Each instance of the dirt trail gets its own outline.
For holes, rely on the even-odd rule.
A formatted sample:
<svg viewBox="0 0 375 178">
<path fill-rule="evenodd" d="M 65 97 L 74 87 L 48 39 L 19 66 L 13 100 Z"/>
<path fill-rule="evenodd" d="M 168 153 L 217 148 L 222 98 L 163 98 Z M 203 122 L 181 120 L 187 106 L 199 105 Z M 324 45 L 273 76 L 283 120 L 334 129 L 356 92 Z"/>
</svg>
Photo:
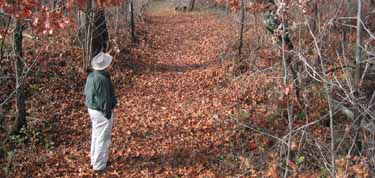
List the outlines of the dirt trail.
<svg viewBox="0 0 375 178">
<path fill-rule="evenodd" d="M 173 10 L 157 9 L 166 4 L 158 2 L 154 4 L 153 9 L 148 15 L 147 21 L 148 25 L 147 44 L 142 60 L 146 62 L 144 73 L 136 78 L 130 87 L 126 87 L 125 95 L 120 98 L 120 107 L 115 111 L 118 113 L 114 131 L 113 150 L 112 158 L 115 164 L 110 168 L 118 171 L 120 175 L 160 177 L 184 175 L 190 177 L 207 174 L 221 175 L 210 168 L 222 153 L 225 142 L 225 126 L 215 121 L 214 116 L 223 113 L 224 106 L 229 105 L 230 100 L 221 95 L 222 87 L 220 83 L 225 76 L 220 61 L 220 55 L 224 50 L 229 29 L 224 23 L 208 12 L 184 13 L 177 13 Z"/>
<path fill-rule="evenodd" d="M 136 46 L 124 46 L 131 42 L 123 42 L 123 50 L 120 56 L 115 58 L 112 74 L 119 99 L 119 106 L 115 111 L 116 115 L 114 123 L 113 142 L 111 146 L 110 165 L 102 177 L 220 177 L 233 174 L 240 172 L 236 165 L 222 159 L 227 157 L 236 150 L 230 138 L 233 134 L 233 126 L 225 122 L 218 121 L 229 115 L 234 103 L 230 90 L 226 84 L 226 74 L 221 60 L 229 41 L 233 36 L 234 31 L 224 21 L 208 11 L 192 12 L 175 12 L 173 4 L 168 1 L 153 1 L 145 18 L 145 23 L 137 27 L 139 42 Z M 28 153 L 28 164 L 18 166 L 25 176 L 30 174 L 36 177 L 91 177 L 92 173 L 89 164 L 89 151 L 91 127 L 86 108 L 83 104 L 83 95 L 80 87 L 76 87 L 76 91 L 72 91 L 76 97 L 74 105 L 69 103 L 69 108 L 64 110 L 67 106 L 57 107 L 63 111 L 58 115 L 57 144 L 56 148 L 50 149 L 41 149 L 34 153 Z M 72 98 L 68 97 L 66 102 L 71 103 Z M 129 67 L 136 71 L 129 73 Z M 120 35 L 125 38 L 128 32 Z"/>
</svg>

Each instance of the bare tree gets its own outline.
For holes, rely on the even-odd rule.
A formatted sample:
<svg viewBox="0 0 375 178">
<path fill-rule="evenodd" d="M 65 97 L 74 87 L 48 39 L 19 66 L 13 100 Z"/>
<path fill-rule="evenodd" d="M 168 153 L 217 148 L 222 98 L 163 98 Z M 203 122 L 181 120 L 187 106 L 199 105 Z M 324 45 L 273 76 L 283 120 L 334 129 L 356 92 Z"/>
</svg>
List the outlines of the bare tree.
<svg viewBox="0 0 375 178">
<path fill-rule="evenodd" d="M 134 5 L 134 1 L 132 0 L 130 0 L 130 4 L 129 9 L 130 7 L 129 11 L 130 9 L 130 22 L 131 34 L 132 40 L 134 43 L 138 41 L 137 40 L 135 30 L 135 18 Z"/>
<path fill-rule="evenodd" d="M 356 51 L 355 62 L 356 66 L 355 67 L 356 69 L 354 75 L 354 82 L 355 90 L 358 91 L 359 89 L 360 81 L 362 73 L 362 57 L 361 59 L 362 53 L 362 48 L 361 44 L 362 34 L 362 28 L 363 30 L 362 23 L 363 19 L 362 14 L 362 0 L 358 0 L 357 20 L 357 27 L 356 46 Z"/>
<path fill-rule="evenodd" d="M 316 0 L 312 0 L 314 1 L 311 1 L 311 12 L 312 16 L 309 17 L 309 22 L 308 20 L 309 26 L 310 26 L 312 31 L 315 33 L 317 29 L 318 12 L 318 2 Z"/>
<path fill-rule="evenodd" d="M 193 11 L 195 7 L 196 0 L 191 0 L 190 5 L 190 9 L 188 10 Z"/>
<path fill-rule="evenodd" d="M 83 51 L 83 71 L 87 71 L 87 70 L 89 66 L 89 61 L 91 60 L 92 54 L 92 36 L 93 26 L 94 16 L 93 11 L 94 5 L 95 5 L 93 1 L 89 0 L 90 1 L 87 1 L 85 12 L 82 13 L 85 15 L 80 18 L 82 20 L 81 23 L 85 25 L 81 27 L 80 32 L 80 39 L 82 43 Z"/>
<path fill-rule="evenodd" d="M 92 57 L 96 56 L 99 52 L 105 52 L 107 51 L 109 36 L 106 21 L 105 12 L 104 8 L 99 8 L 94 11 L 94 20 L 92 36 Z"/>
<path fill-rule="evenodd" d="M 4 48 L 6 36 L 10 27 L 11 21 L 12 20 L 11 16 L 8 17 L 8 21 L 6 27 L 6 28 L 3 39 L 2 40 L 0 48 L 0 62 L 3 58 L 4 54 L 4 50 L 3 50 Z"/>
<path fill-rule="evenodd" d="M 230 9 L 229 4 L 229 0 L 226 0 L 226 15 L 229 15 Z"/>
<path fill-rule="evenodd" d="M 27 126 L 26 115 L 25 97 L 24 84 L 23 71 L 24 67 L 22 50 L 23 34 L 23 25 L 22 20 L 18 19 L 17 18 L 15 30 L 13 31 L 14 49 L 16 68 L 16 117 L 14 125 L 11 131 L 12 134 L 16 134 L 20 132 L 21 129 Z"/>
<path fill-rule="evenodd" d="M 240 37 L 239 42 L 240 43 L 239 46 L 238 50 L 240 56 L 241 55 L 243 46 L 243 40 L 245 20 L 245 0 L 241 0 L 241 4 L 240 17 L 241 18 L 240 23 L 241 23 L 240 26 L 239 39 Z"/>
<path fill-rule="evenodd" d="M 363 28 L 362 24 L 363 20 L 362 11 L 362 0 L 358 0 L 357 9 L 357 22 L 356 29 L 357 27 L 356 36 L 356 44 L 355 65 L 354 76 L 353 80 L 354 84 L 353 83 L 355 93 L 355 97 L 359 97 L 360 95 L 360 87 L 362 72 L 363 72 L 362 65 L 362 44 L 361 46 L 362 40 L 362 32 Z M 360 125 L 362 120 L 362 114 L 358 111 L 360 110 L 357 110 L 353 113 L 355 113 L 355 118 L 357 118 L 357 120 L 354 124 L 354 128 L 356 133 L 355 136 L 355 142 L 358 149 L 358 152 L 361 152 L 362 148 L 362 144 L 360 139 L 359 136 Z"/>
</svg>

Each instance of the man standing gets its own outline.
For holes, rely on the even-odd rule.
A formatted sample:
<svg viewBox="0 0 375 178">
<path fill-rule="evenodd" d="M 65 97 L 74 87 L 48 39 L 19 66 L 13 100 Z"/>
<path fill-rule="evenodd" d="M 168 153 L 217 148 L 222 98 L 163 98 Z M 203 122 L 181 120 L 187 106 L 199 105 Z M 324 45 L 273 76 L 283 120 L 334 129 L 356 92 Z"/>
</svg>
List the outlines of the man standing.
<svg viewBox="0 0 375 178">
<path fill-rule="evenodd" d="M 107 165 L 108 158 L 109 152 L 109 146 L 111 142 L 112 129 L 113 123 L 114 115 L 112 111 L 117 104 L 117 100 L 115 94 L 114 88 L 112 82 L 110 78 L 110 74 L 105 70 L 111 65 L 112 61 L 112 56 L 109 55 L 101 52 L 93 58 L 91 63 L 93 70 L 89 75 L 87 79 L 84 91 L 86 98 L 86 103 L 88 110 L 92 123 L 92 135 L 90 155 L 91 161 L 91 165 L 94 171 L 101 171 L 105 169 Z"/>
</svg>

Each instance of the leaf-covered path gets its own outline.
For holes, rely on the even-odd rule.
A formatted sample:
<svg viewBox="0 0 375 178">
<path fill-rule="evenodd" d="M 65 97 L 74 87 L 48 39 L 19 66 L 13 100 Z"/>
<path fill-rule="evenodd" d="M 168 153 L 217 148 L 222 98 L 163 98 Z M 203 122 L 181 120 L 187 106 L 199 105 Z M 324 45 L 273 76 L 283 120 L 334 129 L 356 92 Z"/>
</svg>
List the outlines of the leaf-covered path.
<svg viewBox="0 0 375 178">
<path fill-rule="evenodd" d="M 234 131 L 233 125 L 225 121 L 225 117 L 232 114 L 235 101 L 232 90 L 227 81 L 226 68 L 223 64 L 223 57 L 230 41 L 235 31 L 222 19 L 213 13 L 205 11 L 197 12 L 175 12 L 173 5 L 165 1 L 153 1 L 145 19 L 145 23 L 138 27 L 139 44 L 132 46 L 126 46 L 127 42 L 122 42 L 123 46 L 119 57 L 115 58 L 112 73 L 120 105 L 116 108 L 109 168 L 100 176 L 105 177 L 219 177 L 227 175 L 234 175 L 240 172 L 239 165 L 232 162 L 230 155 L 236 148 L 231 140 Z M 92 177 L 92 172 L 89 165 L 89 150 L 91 129 L 89 117 L 83 103 L 82 88 L 76 86 L 76 89 L 66 91 L 66 98 L 61 106 L 52 106 L 61 110 L 54 115 L 59 118 L 57 147 L 52 149 L 39 149 L 36 154 L 29 153 L 29 164 L 23 165 L 24 175 L 32 174 L 37 177 Z"/>
<path fill-rule="evenodd" d="M 222 54 L 227 45 L 226 40 L 230 34 L 230 29 L 214 15 L 207 13 L 177 13 L 171 10 L 163 11 L 158 10 L 150 13 L 147 21 L 148 31 L 145 48 L 141 56 L 145 70 L 135 78 L 131 85 L 125 88 L 118 87 L 118 90 L 123 90 L 120 99 L 120 106 L 116 111 L 117 115 L 115 125 L 112 149 L 112 165 L 109 170 L 116 170 L 120 175 L 152 177 L 158 176 L 162 177 L 183 176 L 194 177 L 200 175 L 223 175 L 212 168 L 224 150 L 226 126 L 216 120 L 221 113 L 225 112 L 225 106 L 229 106 L 230 99 L 222 95 L 224 74 L 220 60 Z"/>
</svg>

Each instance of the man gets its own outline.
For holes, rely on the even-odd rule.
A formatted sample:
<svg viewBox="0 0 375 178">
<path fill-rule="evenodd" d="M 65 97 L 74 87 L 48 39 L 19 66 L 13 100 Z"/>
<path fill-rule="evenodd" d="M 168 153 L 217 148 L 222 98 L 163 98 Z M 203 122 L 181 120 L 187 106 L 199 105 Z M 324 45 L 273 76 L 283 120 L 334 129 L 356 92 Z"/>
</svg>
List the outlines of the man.
<svg viewBox="0 0 375 178">
<path fill-rule="evenodd" d="M 110 74 L 105 70 L 111 65 L 112 61 L 112 56 L 109 55 L 101 52 L 93 58 L 91 63 L 93 70 L 89 75 L 87 79 L 84 91 L 86 98 L 86 103 L 88 110 L 92 123 L 92 135 L 90 155 L 91 161 L 91 165 L 94 171 L 102 171 L 106 168 L 108 159 L 109 151 L 109 146 L 111 142 L 112 128 L 113 123 L 114 115 L 112 111 L 117 104 L 117 100 L 115 94 L 114 88 L 110 78 Z"/>
</svg>

